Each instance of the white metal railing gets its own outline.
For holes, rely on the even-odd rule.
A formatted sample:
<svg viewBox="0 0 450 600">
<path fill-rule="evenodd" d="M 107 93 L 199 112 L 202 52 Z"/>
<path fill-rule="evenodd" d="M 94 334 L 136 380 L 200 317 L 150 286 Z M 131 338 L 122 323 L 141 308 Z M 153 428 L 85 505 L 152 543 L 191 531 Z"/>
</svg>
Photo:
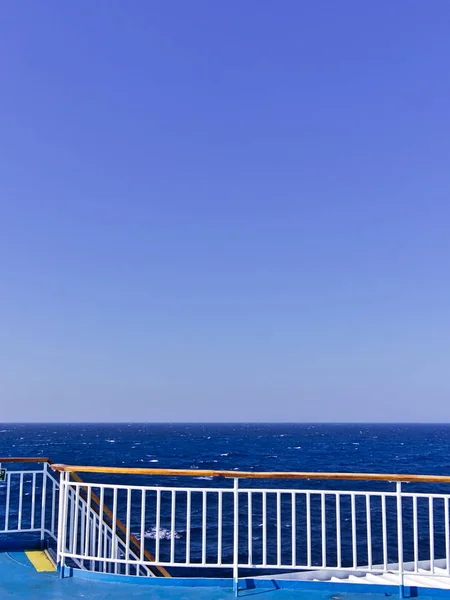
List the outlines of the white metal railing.
<svg viewBox="0 0 450 600">
<path fill-rule="evenodd" d="M 294 481 L 277 485 L 273 479 L 269 487 L 253 487 L 254 482 L 238 481 L 247 475 L 228 472 L 225 479 L 211 481 L 201 488 L 194 485 L 136 485 L 84 482 L 75 474 L 63 469 L 58 483 L 45 461 L 40 468 L 27 466 L 22 470 L 8 469 L 5 482 L 0 483 L 0 534 L 33 533 L 44 543 L 57 542 L 57 559 L 60 565 L 108 573 L 142 576 L 167 575 L 165 568 L 184 569 L 187 575 L 191 569 L 224 569 L 231 573 L 236 586 L 240 572 L 259 574 L 266 572 L 325 570 L 331 573 L 394 573 L 401 587 L 404 574 L 450 578 L 450 495 L 443 486 L 428 492 L 416 491 L 406 484 L 416 476 L 392 476 L 395 486 L 375 475 L 376 489 L 316 489 L 307 482 L 308 489 L 299 488 Z M 417 481 L 448 485 L 450 478 L 430 478 Z M 180 473 L 186 476 L 198 476 L 198 471 Z"/>
<path fill-rule="evenodd" d="M 91 493 L 79 493 L 86 488 L 80 485 L 76 490 L 69 487 L 60 490 L 60 485 L 46 459 L 37 467 L 28 468 L 30 464 L 40 462 L 40 459 L 2 459 L 9 468 L 9 461 L 14 464 L 13 469 L 7 468 L 4 482 L 0 482 L 0 536 L 9 540 L 16 534 L 28 534 L 51 550 L 55 549 L 55 556 L 68 545 L 79 547 L 77 539 L 90 540 L 86 550 L 92 554 L 102 539 L 102 553 L 113 551 L 114 556 L 120 559 L 126 556 L 131 561 L 126 564 L 104 565 L 102 569 L 95 560 L 85 561 L 76 556 L 72 557 L 72 565 L 82 569 L 101 570 L 118 574 L 127 574 L 153 576 L 153 572 L 145 565 L 134 565 L 133 561 L 140 559 L 133 548 L 128 548 L 126 543 L 117 531 L 113 532 L 112 527 L 107 521 L 103 505 L 100 513 L 97 509 Z M 69 524 L 66 538 L 61 537 L 59 524 L 62 517 L 67 518 Z M 27 461 L 27 468 L 22 468 L 21 463 Z"/>
<path fill-rule="evenodd" d="M 139 562 L 140 557 L 130 546 L 130 534 L 125 541 L 119 534 L 116 523 L 116 516 L 108 523 L 108 516 L 105 512 L 105 507 L 102 491 L 99 501 L 98 509 L 95 505 L 96 496 L 91 487 L 83 482 L 77 482 L 76 486 L 64 485 L 63 490 L 64 498 L 60 519 L 68 526 L 59 528 L 58 539 L 58 562 L 64 566 L 66 558 L 72 559 L 76 566 L 80 568 L 108 573 L 144 576 L 155 576 L 149 567 Z M 105 556 L 115 557 L 112 561 L 100 560 Z M 63 477 L 64 483 L 68 480 L 67 476 Z"/>
<path fill-rule="evenodd" d="M 6 535 L 19 534 L 39 534 L 42 544 L 47 536 L 56 541 L 57 531 L 57 524 L 56 515 L 59 498 L 59 484 L 54 475 L 48 468 L 48 463 L 44 462 L 39 468 L 28 468 L 20 470 L 6 470 L 5 481 L 0 483 L 0 534 Z M 9 463 L 3 463 L 4 468 Z"/>
<path fill-rule="evenodd" d="M 366 573 L 395 573 L 402 586 L 404 573 L 432 576 L 439 559 L 439 577 L 450 577 L 449 494 L 409 492 L 400 480 L 388 491 L 373 491 L 310 489 L 240 487 L 238 477 L 233 480 L 233 487 L 215 487 L 128 485 L 70 481 L 70 472 L 63 474 L 62 484 L 66 494 L 60 521 L 59 560 L 63 566 L 70 560 L 81 561 L 85 568 L 106 572 L 119 572 L 127 574 L 144 574 L 141 569 L 157 567 L 214 568 L 231 569 L 236 586 L 240 569 L 257 571 L 324 570 Z M 99 528 L 89 511 L 81 510 L 79 500 L 82 489 L 99 497 L 98 518 Z M 117 542 L 115 520 L 120 518 L 125 525 L 126 537 Z M 138 551 L 130 542 L 132 534 L 141 541 Z M 112 517 L 108 520 L 104 511 L 107 505 L 112 506 Z"/>
<path fill-rule="evenodd" d="M 73 482 L 64 481 L 64 487 L 78 491 L 86 486 L 91 494 L 100 495 L 100 504 L 99 515 L 105 516 L 102 512 L 106 496 L 113 507 L 113 523 L 118 517 L 123 521 L 127 533 L 123 543 L 124 556 L 118 556 L 113 545 L 109 544 L 106 552 L 101 542 L 92 547 L 89 528 L 86 522 L 86 515 L 80 515 L 81 525 L 84 521 L 84 539 L 69 535 L 74 521 L 66 515 L 62 516 L 61 539 L 69 541 L 60 547 L 60 559 L 62 563 L 65 558 L 83 559 L 97 564 L 100 570 L 105 570 L 107 564 L 120 564 L 128 568 L 132 565 L 165 566 L 200 566 L 233 568 L 233 558 L 223 558 L 224 541 L 231 550 L 233 545 L 232 532 L 225 531 L 222 524 L 223 509 L 233 510 L 233 490 L 211 488 L 207 489 L 173 487 L 109 485 Z M 207 550 L 208 525 L 211 528 L 211 521 L 206 511 L 213 504 L 214 496 L 218 507 L 217 550 L 214 558 L 210 544 Z M 128 556 L 131 552 L 131 539 L 132 531 L 140 543 L 139 553 L 133 552 L 134 556 Z M 145 556 L 147 539 L 153 540 L 152 548 L 153 560 L 148 560 Z M 201 551 L 192 556 L 192 542 L 201 540 Z M 178 531 L 182 526 L 183 517 L 186 536 L 180 556 L 180 552 L 183 538 Z M 184 505 L 183 516 L 180 515 L 180 509 Z M 202 506 L 199 513 L 197 506 Z"/>
</svg>

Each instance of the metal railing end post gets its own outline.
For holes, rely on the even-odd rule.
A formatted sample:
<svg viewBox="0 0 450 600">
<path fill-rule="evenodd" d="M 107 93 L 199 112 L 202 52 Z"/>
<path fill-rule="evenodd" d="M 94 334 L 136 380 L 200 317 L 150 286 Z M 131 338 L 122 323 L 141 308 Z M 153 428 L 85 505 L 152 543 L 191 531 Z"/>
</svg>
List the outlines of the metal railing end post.
<svg viewBox="0 0 450 600">
<path fill-rule="evenodd" d="M 398 562 L 399 584 L 399 596 L 402 600 L 404 596 L 404 582 L 403 549 L 403 522 L 402 499 L 402 482 L 397 480 L 396 484 L 397 506 L 397 519 L 398 553 Z"/>
<path fill-rule="evenodd" d="M 234 546 L 233 559 L 233 587 L 236 598 L 238 595 L 238 578 L 239 556 L 239 487 L 239 479 L 234 477 L 233 495 L 234 493 L 234 523 L 233 542 Z"/>
</svg>

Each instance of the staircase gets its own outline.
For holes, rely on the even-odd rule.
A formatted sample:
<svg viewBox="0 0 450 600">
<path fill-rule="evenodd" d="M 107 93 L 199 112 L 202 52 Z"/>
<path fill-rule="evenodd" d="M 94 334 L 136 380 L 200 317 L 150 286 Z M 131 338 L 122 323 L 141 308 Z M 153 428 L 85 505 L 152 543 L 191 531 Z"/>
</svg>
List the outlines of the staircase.
<svg viewBox="0 0 450 600">
<path fill-rule="evenodd" d="M 418 569 L 418 573 L 411 574 L 405 574 L 403 581 L 403 585 L 409 587 L 420 587 L 429 588 L 450 589 L 450 578 L 446 569 L 435 568 L 435 573 L 430 575 L 430 572 L 424 569 Z M 399 586 L 399 578 L 398 574 L 390 573 L 383 573 L 379 574 L 367 573 L 368 574 L 349 575 L 345 578 L 332 576 L 327 581 L 334 583 L 351 583 L 376 585 L 388 585 Z M 317 578 L 312 581 L 319 581 Z"/>
<path fill-rule="evenodd" d="M 390 586 L 399 586 L 400 581 L 398 571 L 398 564 L 388 564 L 385 572 L 364 572 L 364 566 L 359 571 L 322 569 L 299 572 L 284 573 L 276 575 L 275 579 L 286 580 L 306 581 L 327 583 L 381 585 Z M 403 566 L 404 570 L 403 585 L 407 587 L 418 587 L 450 590 L 450 575 L 447 569 L 445 559 L 435 560 L 433 565 L 428 561 L 419 561 L 415 569 L 415 562 L 406 562 Z M 273 579 L 275 575 L 261 576 L 257 579 Z M 374 566 L 374 571 L 381 571 L 383 566 Z"/>
</svg>

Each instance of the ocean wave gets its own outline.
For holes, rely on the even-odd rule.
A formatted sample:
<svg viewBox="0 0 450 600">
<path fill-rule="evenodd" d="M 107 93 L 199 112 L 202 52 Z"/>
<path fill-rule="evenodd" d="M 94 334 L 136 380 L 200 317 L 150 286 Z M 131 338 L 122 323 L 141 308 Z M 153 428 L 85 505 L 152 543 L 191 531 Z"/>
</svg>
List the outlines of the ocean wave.
<svg viewBox="0 0 450 600">
<path fill-rule="evenodd" d="M 147 462 L 153 463 L 157 463 L 160 461 L 156 459 L 152 459 Z"/>
<path fill-rule="evenodd" d="M 212 476 L 197 476 L 199 477 L 194 477 L 194 479 L 203 480 L 212 480 L 215 478 Z"/>
<path fill-rule="evenodd" d="M 156 540 L 159 537 L 160 540 L 168 539 L 168 540 L 172 539 L 172 531 L 163 527 L 159 529 L 159 533 L 156 527 L 149 528 L 151 529 L 146 530 L 144 534 L 144 538 Z M 180 531 L 174 530 L 173 535 L 173 539 L 179 539 L 182 537 Z M 139 540 L 141 536 L 140 533 L 135 533 L 134 536 Z"/>
</svg>

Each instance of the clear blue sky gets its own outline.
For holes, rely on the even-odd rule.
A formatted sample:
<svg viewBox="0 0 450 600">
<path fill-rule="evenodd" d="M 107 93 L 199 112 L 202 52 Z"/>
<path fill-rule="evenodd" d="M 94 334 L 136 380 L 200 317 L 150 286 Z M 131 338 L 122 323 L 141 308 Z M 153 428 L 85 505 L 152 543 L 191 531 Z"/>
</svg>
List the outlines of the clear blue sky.
<svg viewBox="0 0 450 600">
<path fill-rule="evenodd" d="M 450 421 L 450 3 L 446 0 L 359 1 L 132 1 L 104 0 L 72 2 L 8 0 L 1 5 L 0 42 L 0 420 L 225 421 Z"/>
</svg>

